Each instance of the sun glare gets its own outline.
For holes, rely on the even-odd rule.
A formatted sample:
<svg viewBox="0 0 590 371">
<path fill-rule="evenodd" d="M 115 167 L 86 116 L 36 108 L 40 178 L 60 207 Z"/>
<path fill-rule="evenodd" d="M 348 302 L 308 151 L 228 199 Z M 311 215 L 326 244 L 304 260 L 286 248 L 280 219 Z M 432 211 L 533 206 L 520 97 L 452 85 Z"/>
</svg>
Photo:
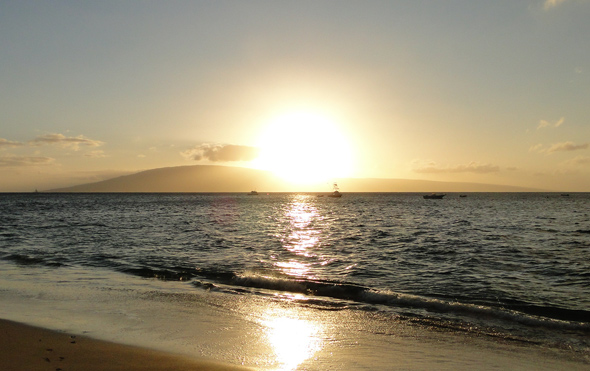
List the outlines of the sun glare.
<svg viewBox="0 0 590 371">
<path fill-rule="evenodd" d="M 261 136 L 259 141 L 260 155 L 255 166 L 259 168 L 271 171 L 289 182 L 296 184 L 317 184 L 331 181 L 336 178 L 350 176 L 352 171 L 352 158 L 350 146 L 343 133 L 333 120 L 325 116 L 308 112 L 292 112 L 278 117 L 271 121 Z"/>
<path fill-rule="evenodd" d="M 312 356 L 316 352 L 321 349 L 322 345 L 319 336 L 319 328 L 311 322 L 294 318 L 273 316 L 264 323 L 267 327 L 267 335 L 270 345 L 273 347 L 277 362 L 282 366 L 278 369 L 288 371 L 297 369 L 297 366 Z"/>
</svg>

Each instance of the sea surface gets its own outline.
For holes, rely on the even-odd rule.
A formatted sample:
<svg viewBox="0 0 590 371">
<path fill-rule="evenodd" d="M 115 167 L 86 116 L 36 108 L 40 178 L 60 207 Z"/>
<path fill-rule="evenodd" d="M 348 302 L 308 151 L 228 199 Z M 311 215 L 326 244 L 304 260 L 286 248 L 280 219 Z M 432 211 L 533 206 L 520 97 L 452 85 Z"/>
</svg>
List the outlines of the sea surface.
<svg viewBox="0 0 590 371">
<path fill-rule="evenodd" d="M 384 327 L 374 326 L 363 331 L 382 334 L 388 323 L 404 324 L 433 331 L 464 334 L 502 342 L 512 342 L 563 350 L 589 360 L 590 350 L 590 193 L 481 193 L 449 194 L 442 200 L 429 200 L 416 193 L 344 193 L 342 198 L 319 197 L 315 194 L 140 194 L 0 194 L 0 278 L 4 279 L 3 295 L 26 295 L 38 282 L 52 280 L 56 286 L 90 285 L 132 290 L 140 281 L 148 285 L 154 301 L 166 294 L 202 297 L 215 294 L 224 303 L 251 298 L 288 308 L 304 308 L 312 317 L 330 313 L 376 317 Z M 118 280 L 108 283 L 110 273 Z M 82 277 L 93 277 L 92 283 Z"/>
</svg>

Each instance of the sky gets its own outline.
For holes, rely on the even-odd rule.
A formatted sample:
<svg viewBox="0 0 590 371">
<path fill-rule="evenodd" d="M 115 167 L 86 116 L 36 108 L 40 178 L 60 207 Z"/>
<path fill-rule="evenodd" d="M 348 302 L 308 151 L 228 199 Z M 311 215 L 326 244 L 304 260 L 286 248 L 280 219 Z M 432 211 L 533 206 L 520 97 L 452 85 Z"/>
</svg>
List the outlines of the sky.
<svg viewBox="0 0 590 371">
<path fill-rule="evenodd" d="M 508 0 L 488 1 L 454 0 L 346 1 L 4 1 L 0 0 L 0 192 L 41 190 L 96 181 L 143 170 L 162 167 L 207 164 L 267 169 L 295 183 L 347 177 L 413 179 L 501 184 L 559 191 L 590 191 L 590 0 Z"/>
</svg>

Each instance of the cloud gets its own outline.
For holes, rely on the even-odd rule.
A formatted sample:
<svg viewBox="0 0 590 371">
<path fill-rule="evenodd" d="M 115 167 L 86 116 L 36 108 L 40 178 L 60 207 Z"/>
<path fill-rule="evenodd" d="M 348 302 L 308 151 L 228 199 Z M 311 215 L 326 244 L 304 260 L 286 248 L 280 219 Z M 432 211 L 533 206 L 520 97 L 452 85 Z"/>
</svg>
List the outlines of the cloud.
<svg viewBox="0 0 590 371">
<path fill-rule="evenodd" d="M 564 164 L 566 165 L 573 166 L 590 166 L 590 157 L 586 156 L 579 156 L 565 162 Z"/>
<path fill-rule="evenodd" d="M 544 150 L 542 149 L 543 145 L 544 144 L 540 143 L 535 145 L 529 148 L 529 152 L 543 152 Z"/>
<path fill-rule="evenodd" d="M 501 169 L 498 166 L 490 164 L 480 164 L 473 161 L 468 164 L 461 164 L 453 166 L 439 166 L 436 162 L 432 161 L 414 161 L 414 167 L 413 171 L 419 173 L 464 173 L 468 172 L 481 174 L 486 173 L 498 172 Z"/>
<path fill-rule="evenodd" d="M 81 135 L 76 137 L 67 137 L 62 134 L 46 134 L 48 135 L 39 136 L 33 140 L 29 141 L 29 144 L 34 146 L 51 145 L 56 145 L 65 148 L 70 148 L 77 151 L 81 145 L 93 147 L 102 146 L 103 142 L 96 140 L 88 139 Z"/>
<path fill-rule="evenodd" d="M 254 147 L 238 145 L 220 144 L 204 144 L 180 153 L 186 158 L 197 161 L 204 160 L 208 160 L 214 162 L 247 161 L 250 161 L 256 158 L 259 153 L 259 149 Z"/>
<path fill-rule="evenodd" d="M 557 6 L 566 1 L 567 0 L 546 0 L 544 4 L 544 9 L 547 10 Z"/>
<path fill-rule="evenodd" d="M 0 167 L 20 167 L 29 166 L 46 165 L 51 163 L 55 160 L 52 158 L 36 156 L 16 156 L 10 155 L 8 156 L 4 156 L 0 157 Z"/>
<path fill-rule="evenodd" d="M 550 148 L 548 150 L 547 148 L 547 153 L 551 153 L 561 151 L 572 151 L 586 149 L 590 146 L 588 145 L 590 144 L 586 143 L 578 145 L 572 142 L 561 142 L 563 143 L 558 143 L 552 144 Z"/>
<path fill-rule="evenodd" d="M 84 155 L 85 157 L 94 158 L 102 158 L 106 157 L 106 156 L 102 150 L 98 150 L 94 151 L 91 151 L 87 153 Z"/>
<path fill-rule="evenodd" d="M 0 149 L 3 148 L 7 148 L 14 147 L 23 146 L 24 144 L 20 142 L 10 141 L 6 139 L 2 138 L 0 138 Z"/>
<path fill-rule="evenodd" d="M 538 123 L 537 129 L 543 128 L 546 127 L 557 127 L 561 126 L 564 122 L 565 121 L 565 117 L 561 117 L 559 120 L 554 123 L 551 123 L 545 120 L 540 120 L 539 125 Z"/>
</svg>

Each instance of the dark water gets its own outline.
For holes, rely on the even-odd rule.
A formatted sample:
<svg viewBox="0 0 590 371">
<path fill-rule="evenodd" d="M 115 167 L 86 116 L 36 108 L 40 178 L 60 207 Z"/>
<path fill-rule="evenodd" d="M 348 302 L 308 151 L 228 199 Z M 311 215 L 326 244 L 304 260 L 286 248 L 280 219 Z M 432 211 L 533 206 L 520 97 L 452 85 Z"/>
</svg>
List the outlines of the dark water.
<svg viewBox="0 0 590 371">
<path fill-rule="evenodd" d="M 382 313 L 392 320 L 454 331 L 470 332 L 588 352 L 590 339 L 590 194 L 572 194 L 567 197 L 550 193 L 476 193 L 463 198 L 451 193 L 441 200 L 425 200 L 418 194 L 390 194 L 346 194 L 340 199 L 292 194 L 250 196 L 240 194 L 0 194 L 0 259 L 18 265 L 26 270 L 28 266 L 98 268 L 165 281 L 185 281 L 193 290 L 214 290 L 232 295 L 264 295 L 277 291 L 304 294 L 306 301 L 291 297 L 292 305 L 314 306 L 319 310 L 356 310 Z"/>
</svg>

